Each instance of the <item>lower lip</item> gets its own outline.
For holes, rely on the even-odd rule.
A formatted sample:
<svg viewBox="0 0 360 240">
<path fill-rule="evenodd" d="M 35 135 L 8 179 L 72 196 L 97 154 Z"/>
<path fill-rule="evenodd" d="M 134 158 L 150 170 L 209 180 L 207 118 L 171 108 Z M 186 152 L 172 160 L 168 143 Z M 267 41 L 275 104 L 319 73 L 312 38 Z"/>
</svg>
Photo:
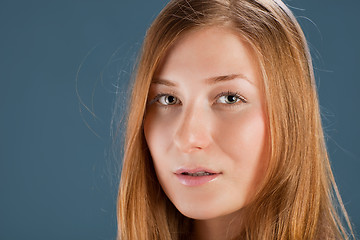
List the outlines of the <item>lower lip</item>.
<svg viewBox="0 0 360 240">
<path fill-rule="evenodd" d="M 211 181 L 212 181 L 217 178 L 220 174 L 216 174 L 203 176 L 192 176 L 180 174 L 176 174 L 176 175 L 179 180 L 181 184 L 188 186 L 197 186 L 202 185 Z"/>
</svg>

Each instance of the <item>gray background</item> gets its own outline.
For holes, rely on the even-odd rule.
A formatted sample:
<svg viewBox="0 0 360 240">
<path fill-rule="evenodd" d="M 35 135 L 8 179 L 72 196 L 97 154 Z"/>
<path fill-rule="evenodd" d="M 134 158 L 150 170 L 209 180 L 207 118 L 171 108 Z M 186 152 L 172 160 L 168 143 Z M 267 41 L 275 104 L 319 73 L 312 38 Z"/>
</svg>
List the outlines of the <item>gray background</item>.
<svg viewBox="0 0 360 240">
<path fill-rule="evenodd" d="M 124 92 L 134 58 L 148 26 L 164 5 L 165 1 L 125 0 L 89 1 L 81 0 L 20 0 L 16 1 L 2 0 L 0 4 L 0 203 L 0 239 L 114 239 L 116 232 L 115 203 L 120 161 L 111 155 L 110 119 L 116 90 Z M 336 178 L 346 206 L 355 226 L 360 228 L 360 173 L 360 127 L 359 98 L 360 84 L 358 72 L 360 65 L 359 0 L 294 0 L 286 2 L 291 5 L 307 35 L 314 60 L 327 143 Z M 93 115 L 79 103 L 79 97 L 91 111 Z"/>
</svg>

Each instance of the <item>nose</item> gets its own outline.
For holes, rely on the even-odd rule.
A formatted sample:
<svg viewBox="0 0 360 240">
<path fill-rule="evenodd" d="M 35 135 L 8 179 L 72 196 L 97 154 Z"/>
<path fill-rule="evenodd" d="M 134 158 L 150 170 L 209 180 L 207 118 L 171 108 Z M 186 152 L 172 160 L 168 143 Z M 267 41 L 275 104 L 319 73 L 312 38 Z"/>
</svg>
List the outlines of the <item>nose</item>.
<svg viewBox="0 0 360 240">
<path fill-rule="evenodd" d="M 177 130 L 175 134 L 174 140 L 175 144 L 179 150 L 185 153 L 190 153 L 192 152 L 206 149 L 211 143 L 210 118 L 209 113 L 204 109 L 192 107 L 183 112 L 183 116 L 181 116 L 181 120 L 179 122 Z"/>
</svg>

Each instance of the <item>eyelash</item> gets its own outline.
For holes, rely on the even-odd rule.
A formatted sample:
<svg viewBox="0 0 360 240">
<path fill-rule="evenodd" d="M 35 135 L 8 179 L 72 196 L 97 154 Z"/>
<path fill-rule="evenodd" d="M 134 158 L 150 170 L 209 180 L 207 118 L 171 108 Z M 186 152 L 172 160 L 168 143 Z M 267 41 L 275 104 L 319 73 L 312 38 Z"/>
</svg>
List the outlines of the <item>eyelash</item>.
<svg viewBox="0 0 360 240">
<path fill-rule="evenodd" d="M 152 104 L 157 102 L 161 97 L 166 96 L 175 96 L 175 94 L 173 93 L 160 93 L 156 95 L 153 99 L 149 101 L 148 105 L 152 105 Z M 160 104 L 165 107 L 172 106 L 170 105 L 166 105 Z"/>
<path fill-rule="evenodd" d="M 223 104 L 226 105 L 228 107 L 234 107 L 234 105 L 238 105 L 240 101 L 240 103 L 247 103 L 247 102 L 246 98 L 243 97 L 241 93 L 237 92 L 228 91 L 222 92 L 217 95 L 216 96 L 214 102 L 219 101 L 217 100 L 224 96 L 233 96 L 240 100 L 239 101 L 232 104 Z M 174 93 L 159 93 L 147 104 L 150 105 L 157 102 L 158 102 L 159 99 L 164 96 L 173 96 L 176 98 L 177 98 Z M 169 105 L 159 104 L 163 107 L 170 107 L 173 105 Z M 179 101 L 181 102 L 180 99 Z M 176 105 L 175 103 L 174 105 Z"/>
<path fill-rule="evenodd" d="M 243 96 L 241 93 L 237 92 L 225 91 L 227 92 L 222 92 L 218 94 L 215 98 L 217 101 L 220 97 L 227 96 L 234 96 L 238 99 L 243 103 L 247 103 L 247 101 Z M 236 104 L 237 102 L 233 104 L 225 104 L 231 106 Z"/>
</svg>

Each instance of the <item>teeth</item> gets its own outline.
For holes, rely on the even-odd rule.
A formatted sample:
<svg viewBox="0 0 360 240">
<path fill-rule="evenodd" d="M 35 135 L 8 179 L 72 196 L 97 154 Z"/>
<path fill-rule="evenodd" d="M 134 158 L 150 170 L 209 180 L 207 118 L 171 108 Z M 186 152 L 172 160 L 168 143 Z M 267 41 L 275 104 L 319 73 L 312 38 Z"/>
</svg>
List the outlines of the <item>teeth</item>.
<svg viewBox="0 0 360 240">
<path fill-rule="evenodd" d="M 182 174 L 192 176 L 198 177 L 196 176 L 202 176 L 213 175 L 213 174 L 208 172 L 200 171 L 201 172 L 191 173 L 185 172 Z"/>
</svg>

